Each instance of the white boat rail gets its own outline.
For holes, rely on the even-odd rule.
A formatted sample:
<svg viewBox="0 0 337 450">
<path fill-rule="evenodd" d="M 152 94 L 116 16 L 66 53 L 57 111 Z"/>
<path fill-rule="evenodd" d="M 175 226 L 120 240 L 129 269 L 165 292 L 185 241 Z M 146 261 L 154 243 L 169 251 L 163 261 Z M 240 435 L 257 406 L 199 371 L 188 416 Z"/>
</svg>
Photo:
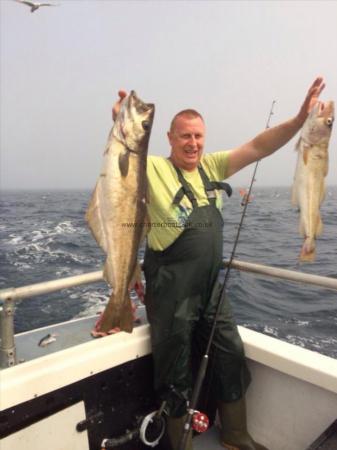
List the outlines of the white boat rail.
<svg viewBox="0 0 337 450">
<path fill-rule="evenodd" d="M 98 282 L 103 280 L 103 271 L 98 271 L 96 272 L 91 272 L 80 275 L 74 276 L 38 283 L 17 288 L 11 288 L 0 290 L 0 301 L 4 301 L 11 300 L 15 301 L 57 291 L 68 288 L 91 283 Z"/>
<path fill-rule="evenodd" d="M 0 367 L 8 367 L 16 364 L 16 357 L 14 332 L 14 305 L 15 301 L 30 298 L 35 296 L 58 291 L 76 286 L 103 281 L 103 271 L 97 271 L 80 275 L 53 280 L 34 284 L 16 288 L 11 288 L 0 290 L 0 321 Z M 337 279 L 333 278 L 315 275 L 302 272 L 242 261 L 234 259 L 232 262 L 232 268 L 238 270 L 272 277 L 337 290 Z M 228 261 L 224 261 L 224 265 L 228 267 Z"/>
</svg>

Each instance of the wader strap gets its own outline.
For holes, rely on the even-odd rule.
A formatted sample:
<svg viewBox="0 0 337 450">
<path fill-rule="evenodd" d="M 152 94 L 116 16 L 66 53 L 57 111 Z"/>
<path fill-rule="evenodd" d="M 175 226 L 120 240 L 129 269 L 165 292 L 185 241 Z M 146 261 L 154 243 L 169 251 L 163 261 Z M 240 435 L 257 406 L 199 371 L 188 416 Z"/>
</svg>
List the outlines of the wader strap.
<svg viewBox="0 0 337 450">
<path fill-rule="evenodd" d="M 184 178 L 179 168 L 178 168 L 174 166 L 175 170 L 176 170 L 179 181 L 180 182 L 182 186 L 177 193 L 174 198 L 173 203 L 178 205 L 184 196 L 185 195 L 186 195 L 191 203 L 193 208 L 197 207 L 197 202 L 194 194 L 192 190 L 191 186 Z"/>
<path fill-rule="evenodd" d="M 232 193 L 232 188 L 228 183 L 216 181 L 210 181 L 206 173 L 201 165 L 199 165 L 198 168 L 201 179 L 203 183 L 206 194 L 210 204 L 215 205 L 216 203 L 216 194 L 215 190 L 224 190 L 229 198 Z M 174 198 L 173 203 L 177 205 L 181 202 L 182 198 L 186 195 L 192 204 L 193 208 L 197 206 L 197 202 L 195 196 L 193 192 L 190 184 L 186 181 L 181 172 L 180 169 L 173 165 L 177 173 L 178 179 L 182 186 L 178 191 Z"/>
<path fill-rule="evenodd" d="M 200 163 L 198 167 L 200 175 L 202 179 L 204 186 L 206 194 L 209 200 L 213 200 L 213 203 L 215 203 L 216 195 L 215 190 L 224 190 L 229 198 L 232 194 L 232 189 L 230 185 L 228 183 L 216 181 L 210 181 L 206 173 Z"/>
</svg>

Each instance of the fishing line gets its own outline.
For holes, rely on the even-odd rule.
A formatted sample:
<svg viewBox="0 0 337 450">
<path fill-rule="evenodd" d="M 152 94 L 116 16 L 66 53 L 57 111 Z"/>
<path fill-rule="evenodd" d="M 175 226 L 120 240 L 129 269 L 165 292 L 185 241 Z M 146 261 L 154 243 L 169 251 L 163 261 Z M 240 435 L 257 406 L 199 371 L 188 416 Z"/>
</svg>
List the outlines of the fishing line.
<svg viewBox="0 0 337 450">
<path fill-rule="evenodd" d="M 201 389 L 205 376 L 208 364 L 210 350 L 214 336 L 217 322 L 225 297 L 226 289 L 229 276 L 239 239 L 250 196 L 254 182 L 256 181 L 255 177 L 260 160 L 258 160 L 255 165 L 248 192 L 246 198 L 238 227 L 236 236 L 230 258 L 227 267 L 223 283 L 219 295 L 216 311 L 206 349 L 205 353 L 202 358 L 192 393 L 191 400 L 188 407 L 187 417 L 184 424 L 182 437 L 180 443 L 179 450 L 185 450 L 186 448 L 188 437 L 191 427 L 193 416 L 196 411 L 195 409 L 198 401 Z M 266 124 L 265 129 L 269 128 L 270 121 L 276 101 L 273 100 Z"/>
</svg>

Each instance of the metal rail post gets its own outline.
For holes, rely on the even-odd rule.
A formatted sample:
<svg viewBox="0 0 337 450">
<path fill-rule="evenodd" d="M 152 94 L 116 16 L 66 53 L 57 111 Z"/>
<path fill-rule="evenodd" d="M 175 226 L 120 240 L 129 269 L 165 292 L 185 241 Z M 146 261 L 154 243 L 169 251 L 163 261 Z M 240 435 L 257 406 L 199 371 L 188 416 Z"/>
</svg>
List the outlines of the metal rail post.
<svg viewBox="0 0 337 450">
<path fill-rule="evenodd" d="M 0 368 L 7 368 L 16 365 L 16 353 L 14 333 L 14 302 L 12 298 L 8 298 L 4 300 L 3 305 L 0 309 L 0 337 L 1 341 L 0 346 Z"/>
</svg>

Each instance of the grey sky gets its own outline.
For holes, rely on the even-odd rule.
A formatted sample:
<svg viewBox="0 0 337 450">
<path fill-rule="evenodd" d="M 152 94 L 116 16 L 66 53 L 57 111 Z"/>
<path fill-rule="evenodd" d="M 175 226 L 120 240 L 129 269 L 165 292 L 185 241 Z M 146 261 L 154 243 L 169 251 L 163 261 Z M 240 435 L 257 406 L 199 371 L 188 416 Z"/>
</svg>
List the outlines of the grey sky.
<svg viewBox="0 0 337 450">
<path fill-rule="evenodd" d="M 198 109 L 206 119 L 207 127 L 206 151 L 227 149 L 244 143 L 264 128 L 272 101 L 277 100 L 272 126 L 296 114 L 311 83 L 317 75 L 325 76 L 327 87 L 320 97 L 324 100 L 337 100 L 337 1 L 145 1 L 57 0 L 58 7 L 41 9 L 31 14 L 28 7 L 10 0 L 1 0 L 1 188 L 93 188 L 101 166 L 103 149 L 111 126 L 111 108 L 119 88 L 134 89 L 143 100 L 156 103 L 156 116 L 150 144 L 150 154 L 168 155 L 169 148 L 166 133 L 172 116 L 180 109 L 191 107 Z M 288 145 L 261 163 L 257 175 L 257 185 L 291 185 L 295 168 L 295 137 Z M 330 167 L 327 182 L 336 185 L 337 161 L 337 135 L 336 124 L 330 145 Z M 248 186 L 253 169 L 252 165 L 229 180 L 235 186 Z"/>
</svg>

